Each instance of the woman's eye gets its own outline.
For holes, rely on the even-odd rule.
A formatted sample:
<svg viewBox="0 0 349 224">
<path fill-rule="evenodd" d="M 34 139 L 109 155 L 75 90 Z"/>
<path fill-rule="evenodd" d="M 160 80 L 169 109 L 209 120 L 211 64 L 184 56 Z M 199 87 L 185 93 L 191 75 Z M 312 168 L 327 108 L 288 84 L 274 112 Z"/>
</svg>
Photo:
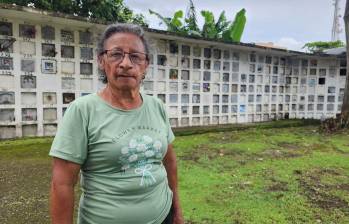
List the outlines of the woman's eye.
<svg viewBox="0 0 349 224">
<path fill-rule="evenodd" d="M 140 61 L 141 59 L 139 55 L 136 55 L 132 54 L 129 56 L 133 59 L 132 60 L 136 61 Z"/>
<path fill-rule="evenodd" d="M 121 52 L 111 52 L 111 56 L 115 58 L 119 58 L 123 57 L 123 53 Z"/>
</svg>

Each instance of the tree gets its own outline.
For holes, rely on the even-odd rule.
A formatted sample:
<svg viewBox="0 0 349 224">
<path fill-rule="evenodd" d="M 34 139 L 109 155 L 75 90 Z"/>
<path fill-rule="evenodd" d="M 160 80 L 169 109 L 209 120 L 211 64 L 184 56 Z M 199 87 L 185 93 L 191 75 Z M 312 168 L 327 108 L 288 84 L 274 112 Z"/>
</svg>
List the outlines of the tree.
<svg viewBox="0 0 349 224">
<path fill-rule="evenodd" d="M 344 46 L 344 43 L 342 41 L 338 40 L 339 41 L 327 42 L 322 41 L 312 42 L 307 43 L 303 46 L 303 50 L 305 48 L 312 53 L 322 53 L 324 50 L 333 48 L 342 47 Z"/>
<path fill-rule="evenodd" d="M 160 24 L 164 23 L 167 27 L 167 31 L 175 32 L 188 35 L 199 36 L 211 39 L 222 39 L 228 41 L 240 42 L 241 37 L 245 26 L 246 20 L 245 13 L 245 9 L 240 10 L 236 15 L 234 22 L 228 21 L 225 15 L 225 11 L 222 11 L 216 23 L 215 21 L 214 14 L 210 11 L 206 10 L 202 10 L 201 14 L 204 18 L 204 24 L 201 31 L 197 24 L 196 11 L 192 0 L 189 0 L 189 8 L 185 18 L 184 19 L 184 23 L 181 21 L 183 17 L 182 10 L 175 12 L 173 17 L 164 17 L 158 13 L 153 11 L 149 9 L 150 14 L 156 15 L 161 21 Z"/>
<path fill-rule="evenodd" d="M 134 14 L 132 10 L 127 7 L 123 2 L 123 0 L 58 0 L 3 0 L 4 3 L 20 5 L 21 6 L 26 6 L 30 5 L 35 8 L 69 14 L 75 14 L 79 16 L 106 21 L 128 23 L 133 23 L 138 24 L 144 26 L 148 26 L 145 20 L 143 15 L 139 14 Z"/>
</svg>

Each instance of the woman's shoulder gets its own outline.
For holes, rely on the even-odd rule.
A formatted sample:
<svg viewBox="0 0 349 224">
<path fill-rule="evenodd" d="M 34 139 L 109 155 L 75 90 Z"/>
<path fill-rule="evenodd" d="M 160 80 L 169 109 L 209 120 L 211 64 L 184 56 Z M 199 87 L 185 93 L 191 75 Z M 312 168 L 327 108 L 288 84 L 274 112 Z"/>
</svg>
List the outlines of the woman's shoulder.
<svg viewBox="0 0 349 224">
<path fill-rule="evenodd" d="M 147 103 L 148 107 L 151 111 L 156 112 L 156 114 L 160 113 L 162 117 L 167 117 L 166 113 L 166 108 L 164 102 L 160 99 L 155 96 L 143 94 L 142 95 Z"/>
<path fill-rule="evenodd" d="M 70 103 L 69 107 L 76 107 L 82 110 L 86 109 L 87 111 L 91 106 L 95 106 L 97 101 L 96 98 L 96 93 L 93 93 L 79 97 L 72 102 Z"/>
<path fill-rule="evenodd" d="M 72 104 L 88 104 L 94 102 L 97 95 L 97 93 L 92 93 L 82 96 L 79 97 L 72 102 Z"/>
<path fill-rule="evenodd" d="M 149 105 L 151 106 L 155 106 L 161 108 L 163 107 L 163 103 L 160 99 L 155 96 L 151 95 L 149 95 L 142 93 L 142 97 L 144 98 L 144 102 L 145 102 Z"/>
</svg>

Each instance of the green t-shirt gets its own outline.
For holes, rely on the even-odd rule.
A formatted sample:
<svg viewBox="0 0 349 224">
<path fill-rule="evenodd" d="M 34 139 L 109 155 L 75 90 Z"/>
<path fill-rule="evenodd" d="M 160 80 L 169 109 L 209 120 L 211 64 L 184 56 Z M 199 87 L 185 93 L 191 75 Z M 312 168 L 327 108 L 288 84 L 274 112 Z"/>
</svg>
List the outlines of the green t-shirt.
<svg viewBox="0 0 349 224">
<path fill-rule="evenodd" d="M 168 117 L 161 101 L 154 97 L 141 94 L 143 102 L 139 108 L 132 110 L 123 110 L 112 107 L 103 100 L 96 94 L 90 94 L 74 101 L 68 108 L 58 129 L 49 154 L 55 157 L 81 164 L 81 180 L 82 194 L 80 201 L 78 224 L 157 224 L 163 221 L 170 209 L 172 201 L 172 193 L 168 185 L 166 170 L 162 162 L 168 146 L 175 138 L 169 124 Z"/>
</svg>

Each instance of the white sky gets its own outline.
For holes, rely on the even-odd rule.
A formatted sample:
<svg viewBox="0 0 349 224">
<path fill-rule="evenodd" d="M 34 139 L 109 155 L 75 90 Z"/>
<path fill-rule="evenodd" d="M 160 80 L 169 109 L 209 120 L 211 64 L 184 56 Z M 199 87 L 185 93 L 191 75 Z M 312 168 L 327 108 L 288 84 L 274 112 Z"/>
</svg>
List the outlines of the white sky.
<svg viewBox="0 0 349 224">
<path fill-rule="evenodd" d="M 205 10 L 212 11 L 217 19 L 221 11 L 224 10 L 228 20 L 233 20 L 236 14 L 240 9 L 245 8 L 247 20 L 241 41 L 246 43 L 255 42 L 273 42 L 277 45 L 286 47 L 292 50 L 300 50 L 305 43 L 315 41 L 330 41 L 333 21 L 334 6 L 333 5 L 334 0 L 193 0 L 196 10 L 200 26 L 204 23 L 200 11 Z M 124 0 L 125 4 L 131 8 L 135 13 L 142 13 L 145 17 L 151 28 L 160 29 L 166 29 L 166 25 L 159 26 L 160 20 L 155 16 L 149 14 L 148 9 L 155 11 L 166 17 L 172 17 L 175 11 L 180 9 L 185 12 L 188 6 L 189 0 Z M 345 36 L 343 17 L 340 20 L 342 31 L 339 38 L 344 42 Z M 340 14 L 344 16 L 345 0 L 340 0 Z"/>
</svg>

